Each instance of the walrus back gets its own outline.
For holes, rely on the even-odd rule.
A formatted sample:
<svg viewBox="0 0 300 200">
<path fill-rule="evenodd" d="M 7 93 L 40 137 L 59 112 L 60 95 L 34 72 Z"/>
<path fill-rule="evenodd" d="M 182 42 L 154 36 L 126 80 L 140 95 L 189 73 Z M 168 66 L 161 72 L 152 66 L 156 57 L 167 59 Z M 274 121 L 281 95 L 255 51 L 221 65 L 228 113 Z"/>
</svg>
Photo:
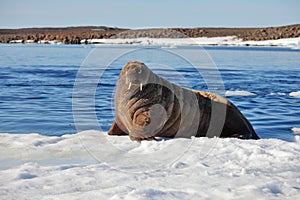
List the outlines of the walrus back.
<svg viewBox="0 0 300 200">
<path fill-rule="evenodd" d="M 218 133 L 208 133 L 207 123 L 204 123 L 215 119 L 211 119 L 212 113 L 212 106 L 219 107 L 224 107 L 226 112 L 214 113 L 218 116 L 224 116 L 224 125 L 221 132 L 220 137 L 235 137 L 243 139 L 259 139 L 258 135 L 257 135 L 249 121 L 246 118 L 239 110 L 235 105 L 225 98 L 217 94 L 212 93 L 208 92 L 192 90 L 198 95 L 199 106 L 202 114 L 205 118 L 200 120 L 197 136 L 201 137 L 202 136 L 214 136 Z"/>
</svg>

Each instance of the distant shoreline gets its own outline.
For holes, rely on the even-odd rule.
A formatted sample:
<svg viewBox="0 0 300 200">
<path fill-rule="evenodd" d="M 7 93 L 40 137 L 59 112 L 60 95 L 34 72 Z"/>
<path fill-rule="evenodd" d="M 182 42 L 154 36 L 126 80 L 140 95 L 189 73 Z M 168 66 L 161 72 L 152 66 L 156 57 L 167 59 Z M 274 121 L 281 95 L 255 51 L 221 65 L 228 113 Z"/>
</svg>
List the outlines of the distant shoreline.
<svg viewBox="0 0 300 200">
<path fill-rule="evenodd" d="M 257 46 L 277 46 L 281 42 L 265 42 L 268 41 L 281 41 L 288 38 L 300 38 L 300 24 L 292 25 L 276 27 L 254 28 L 162 28 L 140 29 L 128 29 L 99 26 L 91 26 L 69 27 L 53 28 L 49 27 L 45 28 L 32 28 L 10 29 L 0 29 L 0 43 L 30 43 L 53 44 L 137 44 L 142 43 L 143 45 L 160 44 L 158 41 L 169 41 L 167 45 L 172 45 L 172 42 L 178 42 L 173 45 L 183 45 L 187 43 L 184 41 L 189 39 L 196 41 L 192 45 L 234 45 Z M 293 40 L 290 46 L 299 46 L 300 44 L 297 40 Z M 186 45 L 191 45 L 189 41 Z"/>
</svg>

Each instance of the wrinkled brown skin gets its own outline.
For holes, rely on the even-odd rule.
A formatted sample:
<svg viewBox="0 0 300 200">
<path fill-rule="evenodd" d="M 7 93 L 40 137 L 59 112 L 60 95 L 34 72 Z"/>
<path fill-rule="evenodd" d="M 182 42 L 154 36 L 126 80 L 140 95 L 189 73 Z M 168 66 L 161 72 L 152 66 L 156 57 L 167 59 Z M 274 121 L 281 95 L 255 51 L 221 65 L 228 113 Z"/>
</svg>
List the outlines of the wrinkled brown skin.
<svg viewBox="0 0 300 200">
<path fill-rule="evenodd" d="M 202 137 L 234 137 L 244 139 L 259 139 L 253 128 L 249 122 L 238 109 L 228 100 L 216 94 L 207 92 L 186 89 L 172 83 L 155 74 L 144 64 L 136 61 L 126 63 L 120 74 L 115 94 L 115 103 L 116 117 L 108 133 L 110 135 L 129 135 L 132 140 L 138 141 L 155 139 L 155 137 L 163 137 L 170 138 L 179 137 L 190 138 L 191 136 Z"/>
</svg>

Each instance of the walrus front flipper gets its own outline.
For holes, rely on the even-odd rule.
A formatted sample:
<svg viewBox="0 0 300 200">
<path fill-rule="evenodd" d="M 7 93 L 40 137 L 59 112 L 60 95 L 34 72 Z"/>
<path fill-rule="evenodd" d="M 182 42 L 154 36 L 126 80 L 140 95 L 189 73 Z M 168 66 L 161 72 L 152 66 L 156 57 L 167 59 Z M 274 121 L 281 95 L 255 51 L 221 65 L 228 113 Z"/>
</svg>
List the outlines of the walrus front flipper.
<svg viewBox="0 0 300 200">
<path fill-rule="evenodd" d="M 118 135 L 116 136 L 123 135 L 129 135 L 123 131 L 117 124 L 116 121 L 114 121 L 109 131 L 108 130 L 108 135 Z"/>
</svg>

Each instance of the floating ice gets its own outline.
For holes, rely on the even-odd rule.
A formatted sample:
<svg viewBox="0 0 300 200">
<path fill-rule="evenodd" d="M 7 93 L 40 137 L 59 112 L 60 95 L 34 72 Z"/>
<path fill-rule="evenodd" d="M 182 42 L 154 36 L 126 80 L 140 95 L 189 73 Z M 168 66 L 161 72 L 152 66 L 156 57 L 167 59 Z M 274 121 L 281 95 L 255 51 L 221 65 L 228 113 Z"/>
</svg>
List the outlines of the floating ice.
<svg viewBox="0 0 300 200">
<path fill-rule="evenodd" d="M 300 98 L 300 91 L 296 91 L 298 92 L 293 92 L 289 93 L 289 96 L 296 97 L 296 98 Z"/>
<path fill-rule="evenodd" d="M 272 92 L 267 95 L 269 96 L 278 96 L 276 95 L 280 96 L 284 96 L 287 94 L 283 92 Z"/>
<path fill-rule="evenodd" d="M 227 91 L 225 92 L 225 96 L 253 96 L 257 94 L 246 91 L 240 90 L 236 90 L 238 91 Z"/>
<path fill-rule="evenodd" d="M 294 134 L 300 135 L 300 127 L 295 127 L 290 130 L 292 130 Z"/>
</svg>

